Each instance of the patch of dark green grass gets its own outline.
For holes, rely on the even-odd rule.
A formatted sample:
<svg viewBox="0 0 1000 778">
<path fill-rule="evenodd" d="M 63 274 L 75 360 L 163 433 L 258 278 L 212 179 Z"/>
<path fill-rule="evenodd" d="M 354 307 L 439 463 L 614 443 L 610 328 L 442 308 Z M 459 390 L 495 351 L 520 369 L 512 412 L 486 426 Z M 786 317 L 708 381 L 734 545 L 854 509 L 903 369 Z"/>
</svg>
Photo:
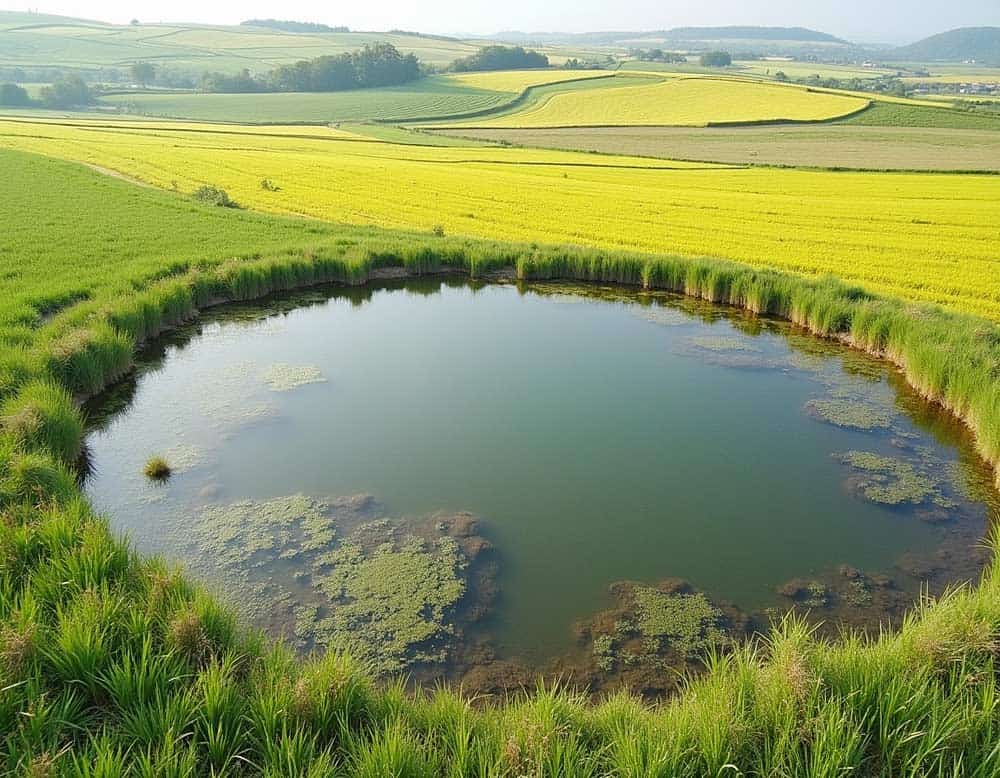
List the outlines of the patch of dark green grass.
<svg viewBox="0 0 1000 778">
<path fill-rule="evenodd" d="M 958 110 L 947 107 L 926 106 L 878 101 L 874 101 L 868 109 L 852 115 L 834 123 L 887 127 L 908 127 L 961 129 L 1000 130 L 1000 116 L 993 114 Z"/>
</svg>

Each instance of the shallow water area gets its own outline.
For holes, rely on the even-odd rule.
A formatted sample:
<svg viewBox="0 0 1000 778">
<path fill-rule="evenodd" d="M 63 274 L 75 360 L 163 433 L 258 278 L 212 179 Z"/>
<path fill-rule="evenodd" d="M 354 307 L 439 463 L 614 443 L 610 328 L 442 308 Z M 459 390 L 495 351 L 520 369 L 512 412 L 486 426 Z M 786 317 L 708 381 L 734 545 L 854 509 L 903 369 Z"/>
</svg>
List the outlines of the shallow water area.
<svg viewBox="0 0 1000 778">
<path fill-rule="evenodd" d="M 984 557 L 977 547 L 998 504 L 989 469 L 976 457 L 964 428 L 944 412 L 921 401 L 887 365 L 782 324 L 672 295 L 582 286 L 487 284 L 437 278 L 350 289 L 325 289 L 217 310 L 155 344 L 143 356 L 135 377 L 91 404 L 89 495 L 139 547 L 181 561 L 239 605 L 251 620 L 305 648 L 342 642 L 390 660 L 380 669 L 462 677 L 475 667 L 509 660 L 529 669 L 571 668 L 592 683 L 627 676 L 644 663 L 685 662 L 722 635 L 740 635 L 792 606 L 835 624 L 870 626 L 899 617 L 924 584 L 933 590 L 974 577 Z M 163 455 L 174 472 L 164 484 L 145 479 L 142 464 Z"/>
</svg>

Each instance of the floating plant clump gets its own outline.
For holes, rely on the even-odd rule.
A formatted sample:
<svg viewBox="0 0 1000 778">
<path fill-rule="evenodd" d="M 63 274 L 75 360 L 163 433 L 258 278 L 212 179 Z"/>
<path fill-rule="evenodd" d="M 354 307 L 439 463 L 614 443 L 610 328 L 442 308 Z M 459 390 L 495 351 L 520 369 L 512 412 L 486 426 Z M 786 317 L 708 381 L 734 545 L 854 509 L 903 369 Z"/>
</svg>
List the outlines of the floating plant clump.
<svg viewBox="0 0 1000 778">
<path fill-rule="evenodd" d="M 320 369 L 314 366 L 304 366 L 281 363 L 275 363 L 264 370 L 262 374 L 262 380 L 270 390 L 278 392 L 289 391 L 302 386 L 315 383 L 323 383 L 327 380 Z"/>
<path fill-rule="evenodd" d="M 317 559 L 312 570 L 312 581 L 330 599 L 330 607 L 302 611 L 299 622 L 300 630 L 314 633 L 316 643 L 345 646 L 355 656 L 370 664 L 379 673 L 402 672 L 413 664 L 444 663 L 448 657 L 447 640 L 455 635 L 454 612 L 465 592 L 464 572 L 466 563 L 455 540 L 446 536 L 432 541 L 405 534 L 398 537 L 380 537 L 377 545 L 349 538 L 336 550 Z M 367 528 L 360 528 L 362 536 Z"/>
<path fill-rule="evenodd" d="M 224 571 L 225 589 L 245 617 L 293 640 L 304 650 L 322 646 L 347 648 L 380 674 L 406 671 L 416 666 L 445 662 L 459 629 L 456 609 L 466 592 L 469 557 L 489 544 L 471 533 L 476 523 L 464 516 L 420 522 L 405 530 L 399 522 L 374 518 L 380 509 L 367 494 L 325 501 L 300 494 L 261 501 L 245 501 L 207 508 L 184 529 L 200 561 L 194 565 L 211 578 L 213 569 Z"/>
<path fill-rule="evenodd" d="M 622 684 L 658 693 L 673 687 L 678 673 L 696 666 L 715 648 L 727 645 L 737 636 L 744 633 L 748 622 L 745 616 L 733 607 L 714 603 L 704 594 L 680 579 L 667 579 L 653 587 L 628 581 L 612 584 L 611 589 L 619 604 L 613 609 L 596 614 L 593 619 L 577 624 L 579 638 L 589 642 L 592 668 L 600 674 L 617 674 Z M 665 669 L 677 672 L 664 674 Z"/>
<path fill-rule="evenodd" d="M 742 352 L 759 353 L 762 349 L 740 337 L 732 336 L 707 336 L 693 336 L 689 340 L 692 345 L 699 349 L 715 352 Z"/>
<path fill-rule="evenodd" d="M 879 429 L 889 429 L 893 420 L 889 413 L 867 402 L 855 401 L 842 398 L 812 399 L 806 405 L 807 410 L 813 415 L 827 422 L 836 426 L 867 431 Z"/>
<path fill-rule="evenodd" d="M 917 505 L 931 503 L 942 508 L 953 508 L 957 504 L 945 494 L 946 480 L 931 474 L 930 463 L 924 462 L 918 466 L 906 460 L 884 456 L 873 452 L 851 451 L 838 457 L 856 472 L 851 485 L 862 495 L 873 502 L 894 506 L 906 504 Z"/>
</svg>

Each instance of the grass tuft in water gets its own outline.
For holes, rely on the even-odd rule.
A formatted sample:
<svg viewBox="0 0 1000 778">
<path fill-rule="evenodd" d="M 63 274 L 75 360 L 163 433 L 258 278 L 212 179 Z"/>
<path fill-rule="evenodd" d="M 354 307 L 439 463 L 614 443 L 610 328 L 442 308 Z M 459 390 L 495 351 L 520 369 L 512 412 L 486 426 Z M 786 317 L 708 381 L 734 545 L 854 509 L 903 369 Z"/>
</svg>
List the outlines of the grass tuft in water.
<svg viewBox="0 0 1000 778">
<path fill-rule="evenodd" d="M 166 459 L 161 456 L 153 456 L 145 464 L 143 470 L 144 475 L 149 479 L 155 481 L 164 481 L 170 478 L 172 472 L 171 468 Z"/>
</svg>

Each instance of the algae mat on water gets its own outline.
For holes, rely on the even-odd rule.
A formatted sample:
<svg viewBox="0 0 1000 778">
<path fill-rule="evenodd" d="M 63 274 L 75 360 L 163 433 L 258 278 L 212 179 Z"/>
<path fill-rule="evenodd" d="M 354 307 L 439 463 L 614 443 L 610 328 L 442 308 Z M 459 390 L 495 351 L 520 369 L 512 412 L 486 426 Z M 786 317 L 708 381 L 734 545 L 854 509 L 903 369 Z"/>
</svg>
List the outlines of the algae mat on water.
<svg viewBox="0 0 1000 778">
<path fill-rule="evenodd" d="M 527 149 L 414 147 L 345 137 L 332 131 L 268 128 L 264 131 L 232 126 L 71 122 L 67 124 L 1 121 L 0 145 L 99 165 L 164 188 L 190 194 L 205 183 L 223 187 L 246 208 L 355 224 L 491 238 L 586 245 L 610 249 L 721 257 L 752 265 L 812 275 L 831 274 L 874 291 L 1000 319 L 1000 267 L 994 247 L 1000 243 L 1000 176 L 873 173 L 731 168 L 625 157 Z M 275 184 L 279 192 L 261 188 L 264 178 Z"/>
<path fill-rule="evenodd" d="M 299 494 L 259 501 L 245 500 L 226 505 L 211 505 L 195 516 L 182 517 L 175 529 L 176 542 L 190 550 L 192 570 L 209 581 L 216 581 L 247 620 L 284 636 L 303 649 L 343 648 L 381 675 L 447 662 L 462 633 L 457 611 L 466 594 L 469 559 L 489 545 L 468 532 L 476 525 L 465 516 L 438 516 L 407 526 L 379 517 L 381 508 L 367 494 L 322 501 Z"/>
</svg>

